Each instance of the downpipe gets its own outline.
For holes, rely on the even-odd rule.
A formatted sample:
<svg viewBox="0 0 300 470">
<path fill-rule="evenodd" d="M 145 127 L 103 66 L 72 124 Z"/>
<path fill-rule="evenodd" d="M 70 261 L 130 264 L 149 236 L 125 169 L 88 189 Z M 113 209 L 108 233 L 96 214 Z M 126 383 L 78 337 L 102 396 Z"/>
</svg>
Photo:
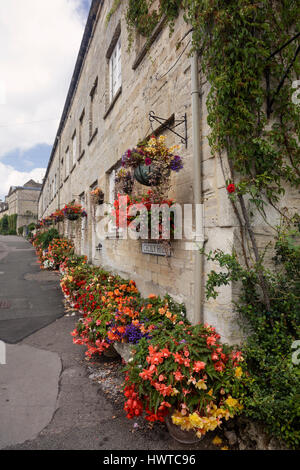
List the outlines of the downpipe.
<svg viewBox="0 0 300 470">
<path fill-rule="evenodd" d="M 194 178 L 193 182 L 195 214 L 196 212 L 196 206 L 200 208 L 201 221 L 198 230 L 197 229 L 195 242 L 198 248 L 194 252 L 195 256 L 194 269 L 194 302 L 193 323 L 204 323 L 203 298 L 203 286 L 204 257 L 198 249 L 203 248 L 205 242 L 204 231 L 204 210 L 203 197 L 202 164 L 202 150 L 200 128 L 201 130 L 200 96 L 198 65 L 198 57 L 197 52 L 193 52 L 191 59 L 191 81 L 192 113 L 192 136 L 193 158 L 193 166 Z"/>
</svg>

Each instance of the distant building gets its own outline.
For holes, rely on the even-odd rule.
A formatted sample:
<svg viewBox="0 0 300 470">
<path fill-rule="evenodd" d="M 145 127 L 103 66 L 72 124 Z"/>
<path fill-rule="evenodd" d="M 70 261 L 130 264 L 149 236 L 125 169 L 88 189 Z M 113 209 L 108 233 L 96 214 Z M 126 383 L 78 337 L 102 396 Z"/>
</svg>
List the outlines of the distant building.
<svg viewBox="0 0 300 470">
<path fill-rule="evenodd" d="M 1 199 L 0 201 L 0 219 L 6 214 L 8 214 L 8 205 L 6 201 L 4 203 Z"/>
<path fill-rule="evenodd" d="M 31 179 L 23 186 L 12 186 L 10 189 L 8 194 L 5 199 L 5 203 L 1 203 L 4 207 L 6 205 L 5 213 L 0 212 L 0 218 L 6 214 L 9 215 L 17 214 L 17 221 L 16 228 L 27 226 L 31 223 L 37 221 L 38 209 L 38 201 L 41 190 L 42 185 L 38 183 Z"/>
</svg>

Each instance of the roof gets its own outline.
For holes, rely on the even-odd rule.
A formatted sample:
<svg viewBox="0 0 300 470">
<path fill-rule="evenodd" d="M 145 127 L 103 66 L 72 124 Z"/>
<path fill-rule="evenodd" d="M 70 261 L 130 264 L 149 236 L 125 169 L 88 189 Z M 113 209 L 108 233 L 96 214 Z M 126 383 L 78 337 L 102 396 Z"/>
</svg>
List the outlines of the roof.
<svg viewBox="0 0 300 470">
<path fill-rule="evenodd" d="M 92 0 L 92 1 L 88 17 L 79 51 L 76 62 L 73 74 L 69 88 L 63 111 L 58 129 L 56 135 L 53 147 L 51 153 L 46 172 L 41 189 L 43 189 L 46 180 L 52 163 L 59 139 L 68 115 L 72 102 L 73 97 L 77 88 L 78 83 L 90 42 L 100 6 L 102 5 L 104 0 Z"/>
<path fill-rule="evenodd" d="M 11 186 L 9 190 L 8 195 L 9 196 L 13 193 L 18 190 L 26 190 L 41 191 L 42 189 L 42 184 L 38 183 L 31 179 L 32 180 L 30 180 L 22 186 Z"/>
</svg>

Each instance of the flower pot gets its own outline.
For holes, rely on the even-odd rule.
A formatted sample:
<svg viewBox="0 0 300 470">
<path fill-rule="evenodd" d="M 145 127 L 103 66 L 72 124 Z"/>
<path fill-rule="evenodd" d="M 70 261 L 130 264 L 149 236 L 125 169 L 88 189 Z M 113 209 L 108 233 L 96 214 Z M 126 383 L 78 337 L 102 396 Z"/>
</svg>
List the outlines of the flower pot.
<svg viewBox="0 0 300 470">
<path fill-rule="evenodd" d="M 113 345 L 110 345 L 109 348 L 103 350 L 103 355 L 108 358 L 115 358 L 119 357 L 119 355 L 118 353 L 115 349 Z"/>
<path fill-rule="evenodd" d="M 78 220 L 79 218 L 79 214 L 67 214 L 67 219 L 73 221 Z"/>
<path fill-rule="evenodd" d="M 172 421 L 171 413 L 165 417 L 165 422 L 168 429 L 169 433 L 173 439 L 182 444 L 191 445 L 191 444 L 195 444 L 199 442 L 199 438 L 198 438 L 193 430 L 188 431 L 184 430 L 182 430 L 179 426 L 175 425 Z"/>
<path fill-rule="evenodd" d="M 103 193 L 101 194 L 92 196 L 91 200 L 94 205 L 100 205 L 104 203 L 104 195 Z"/>
<path fill-rule="evenodd" d="M 155 186 L 160 184 L 161 180 L 161 173 L 158 166 L 154 164 L 149 165 L 141 164 L 139 166 L 135 168 L 134 172 L 134 176 L 137 181 L 141 184 L 147 186 Z"/>
</svg>

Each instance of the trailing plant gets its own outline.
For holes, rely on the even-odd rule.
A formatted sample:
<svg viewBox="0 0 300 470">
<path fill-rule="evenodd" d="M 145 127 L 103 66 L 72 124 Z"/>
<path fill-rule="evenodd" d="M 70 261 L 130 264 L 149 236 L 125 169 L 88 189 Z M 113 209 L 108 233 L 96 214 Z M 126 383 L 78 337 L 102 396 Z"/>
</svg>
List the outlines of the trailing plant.
<svg viewBox="0 0 300 470">
<path fill-rule="evenodd" d="M 267 309 L 262 299 L 259 277 L 261 267 L 246 268 L 239 263 L 236 253 L 226 254 L 219 250 L 208 254 L 208 259 L 217 262 L 221 268 L 221 272 L 210 271 L 206 288 L 207 298 L 217 298 L 217 287 L 238 281 L 241 285 L 241 291 L 239 299 L 235 305 L 236 309 L 240 316 L 246 333 L 246 338 L 243 350 L 247 367 L 253 380 L 249 384 L 248 392 L 245 399 L 245 414 L 262 422 L 267 428 L 271 435 L 280 438 L 293 448 L 299 446 L 300 440 L 300 429 L 299 425 L 300 409 L 300 367 L 292 362 L 292 343 L 300 338 L 300 250 L 299 246 L 300 234 L 298 222 L 291 227 L 280 227 L 275 247 L 274 261 L 277 269 L 271 271 L 264 268 L 263 272 L 269 287 L 271 308 Z"/>
</svg>

